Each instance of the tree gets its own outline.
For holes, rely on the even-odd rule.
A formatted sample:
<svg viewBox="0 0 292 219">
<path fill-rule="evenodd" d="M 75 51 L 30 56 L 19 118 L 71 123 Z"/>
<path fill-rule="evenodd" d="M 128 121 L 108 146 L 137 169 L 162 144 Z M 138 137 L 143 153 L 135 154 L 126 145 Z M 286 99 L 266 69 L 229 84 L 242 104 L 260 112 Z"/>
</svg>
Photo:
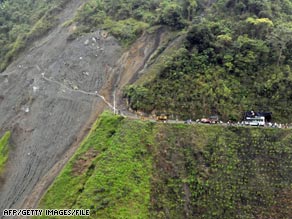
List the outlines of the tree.
<svg viewBox="0 0 292 219">
<path fill-rule="evenodd" d="M 287 23 L 289 24 L 283 24 L 278 26 L 273 30 L 268 38 L 268 42 L 269 41 L 271 45 L 277 53 L 277 67 L 278 65 L 279 67 L 283 52 L 286 48 L 288 43 L 292 41 L 292 23 Z"/>
<path fill-rule="evenodd" d="M 188 7 L 187 5 L 188 16 L 188 20 L 191 21 L 192 21 L 192 17 L 194 9 L 197 7 L 197 1 L 195 0 L 188 0 L 187 3 Z"/>
<path fill-rule="evenodd" d="M 246 19 L 247 24 L 248 22 L 248 27 L 250 30 L 252 34 L 252 37 L 256 37 L 262 39 L 264 38 L 269 31 L 274 25 L 272 21 L 268 18 L 259 18 L 255 19 L 255 18 L 250 17 Z"/>
<path fill-rule="evenodd" d="M 203 24 L 195 25 L 189 30 L 189 31 L 186 37 L 187 41 L 187 47 L 190 48 L 197 47 L 198 51 L 198 52 L 202 52 L 202 51 L 207 49 L 212 46 L 211 45 L 214 40 L 214 36 L 209 26 L 208 27 L 208 23 L 201 23 Z"/>
<path fill-rule="evenodd" d="M 183 21 L 182 14 L 182 8 L 178 3 L 165 0 L 160 4 L 161 14 L 159 19 L 159 23 L 167 25 L 175 29 L 181 29 L 185 26 Z"/>
</svg>

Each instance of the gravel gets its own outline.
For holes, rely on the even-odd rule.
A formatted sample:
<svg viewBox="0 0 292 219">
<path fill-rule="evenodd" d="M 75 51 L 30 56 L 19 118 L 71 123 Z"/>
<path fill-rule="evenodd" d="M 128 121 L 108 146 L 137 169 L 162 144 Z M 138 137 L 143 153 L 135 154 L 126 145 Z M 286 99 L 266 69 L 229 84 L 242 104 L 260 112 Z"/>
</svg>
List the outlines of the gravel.
<svg viewBox="0 0 292 219">
<path fill-rule="evenodd" d="M 0 136 L 7 130 L 12 131 L 10 155 L 5 174 L 0 182 L 0 210 L 7 208 L 19 208 L 30 194 L 36 184 L 60 159 L 72 144 L 76 143 L 79 134 L 93 114 L 100 108 L 107 108 L 102 98 L 92 95 L 87 95 L 85 92 L 98 92 L 110 77 L 112 73 L 109 69 L 113 68 L 121 54 L 121 48 L 113 37 L 104 38 L 100 30 L 71 41 L 66 40 L 70 34 L 70 27 L 64 28 L 61 23 L 44 38 L 39 40 L 18 59 L 9 66 L 6 71 L 0 74 Z M 69 19 L 73 16 L 81 1 L 71 0 L 59 20 Z M 45 80 L 45 76 L 51 80 Z"/>
</svg>

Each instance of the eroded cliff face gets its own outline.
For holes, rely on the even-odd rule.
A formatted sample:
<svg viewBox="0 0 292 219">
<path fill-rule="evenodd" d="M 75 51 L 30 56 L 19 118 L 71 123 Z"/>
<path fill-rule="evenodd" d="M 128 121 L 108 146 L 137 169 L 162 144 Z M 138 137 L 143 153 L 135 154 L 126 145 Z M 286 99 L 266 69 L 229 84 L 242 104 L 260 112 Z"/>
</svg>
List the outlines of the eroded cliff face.
<svg viewBox="0 0 292 219">
<path fill-rule="evenodd" d="M 73 17 L 77 9 L 82 5 L 82 1 L 72 0 L 59 16 L 60 24 L 46 36 L 38 40 L 3 72 L 0 76 L 0 134 L 7 130 L 12 131 L 10 154 L 5 173 L 2 177 L 0 195 L 0 210 L 7 208 L 30 207 L 35 206 L 39 198 L 74 152 L 96 118 L 101 111 L 112 108 L 114 94 L 120 104 L 121 91 L 124 85 L 137 79 L 141 70 L 153 52 L 160 46 L 163 35 L 166 31 L 160 29 L 151 34 L 145 34 L 128 50 L 124 52 L 117 41 L 105 32 L 100 30 L 83 36 L 71 41 L 66 40 L 75 26 L 64 27 L 62 24 Z"/>
<path fill-rule="evenodd" d="M 126 113 L 124 101 L 122 98 L 123 89 L 127 84 L 131 84 L 138 80 L 141 76 L 147 73 L 147 70 L 150 64 L 152 55 L 165 43 L 164 41 L 168 38 L 169 33 L 166 28 L 162 27 L 158 27 L 153 33 L 149 33 L 145 32 L 141 37 L 137 39 L 135 43 L 127 50 L 123 53 L 117 62 L 114 68 L 110 69 L 110 79 L 103 86 L 102 92 L 105 92 L 105 96 L 113 101 L 113 97 L 116 96 L 117 98 L 117 108 L 121 110 Z"/>
</svg>

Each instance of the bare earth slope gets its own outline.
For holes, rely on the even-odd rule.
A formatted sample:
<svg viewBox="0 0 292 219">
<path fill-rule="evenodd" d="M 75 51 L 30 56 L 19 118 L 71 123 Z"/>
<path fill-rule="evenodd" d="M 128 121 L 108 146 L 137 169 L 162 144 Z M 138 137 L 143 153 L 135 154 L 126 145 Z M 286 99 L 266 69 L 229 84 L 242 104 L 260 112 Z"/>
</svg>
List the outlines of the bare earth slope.
<svg viewBox="0 0 292 219">
<path fill-rule="evenodd" d="M 79 89 L 92 92 L 99 90 L 108 76 L 108 70 L 118 59 L 121 53 L 118 43 L 111 37 L 103 38 L 100 31 L 95 32 L 71 42 L 67 42 L 66 38 L 70 33 L 70 28 L 62 28 L 61 23 L 72 17 L 83 1 L 72 0 L 60 16 L 60 25 L 51 32 L 48 36 L 37 42 L 29 51 L 24 54 L 5 71 L 0 76 L 0 92 L 1 96 L 0 109 L 0 126 L 2 130 L 7 129 L 12 131 L 12 148 L 5 176 L 1 186 L 0 201 L 0 209 L 6 208 L 19 207 L 32 190 L 38 181 L 61 157 L 68 148 L 75 142 L 80 131 L 86 124 L 91 115 L 105 106 L 103 100 L 97 96 L 79 92 Z"/>
<path fill-rule="evenodd" d="M 130 81 L 135 80 L 151 55 L 161 43 L 164 31 L 159 30 L 152 34 L 144 34 L 129 50 L 122 54 L 121 48 L 114 38 L 106 35 L 102 30 L 91 33 L 72 41 L 66 41 L 74 26 L 63 27 L 62 24 L 73 17 L 77 9 L 82 5 L 83 1 L 71 0 L 59 17 L 61 23 L 45 37 L 39 40 L 18 59 L 8 67 L 6 71 L 0 74 L 0 135 L 6 130 L 12 130 L 12 146 L 6 171 L 0 183 L 0 212 L 5 208 L 34 207 L 40 197 L 50 184 L 63 166 L 73 153 L 77 146 L 89 129 L 91 124 L 96 118 L 99 112 L 106 108 L 111 108 L 114 92 L 119 100 L 122 87 Z"/>
</svg>

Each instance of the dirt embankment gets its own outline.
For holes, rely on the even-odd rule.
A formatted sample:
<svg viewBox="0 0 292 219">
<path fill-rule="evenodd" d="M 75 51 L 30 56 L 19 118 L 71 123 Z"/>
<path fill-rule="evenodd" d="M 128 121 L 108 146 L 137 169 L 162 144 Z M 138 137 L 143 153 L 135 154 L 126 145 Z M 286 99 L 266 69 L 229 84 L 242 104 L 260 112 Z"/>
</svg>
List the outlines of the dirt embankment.
<svg viewBox="0 0 292 219">
<path fill-rule="evenodd" d="M 122 88 L 125 84 L 136 79 L 151 55 L 158 47 L 165 31 L 161 29 L 152 34 L 144 34 L 128 51 L 124 53 L 116 40 L 110 36 L 105 37 L 102 31 L 97 31 L 71 41 L 66 41 L 74 26 L 63 27 L 62 23 L 72 18 L 82 2 L 77 0 L 72 0 L 60 15 L 60 24 L 45 37 L 39 40 L 0 75 L 0 134 L 7 129 L 12 131 L 12 147 L 10 151 L 10 155 L 3 181 L 0 181 L 0 210 L 6 208 L 35 207 L 39 199 L 67 161 L 72 155 L 100 112 L 108 107 L 105 101 L 113 102 L 113 94 L 115 94 L 118 104 Z M 103 95 L 105 99 L 91 93 L 97 93 Z"/>
<path fill-rule="evenodd" d="M 114 68 L 110 69 L 111 75 L 108 81 L 103 86 L 102 90 L 107 98 L 113 101 L 114 95 L 116 98 L 117 105 L 120 110 L 124 110 L 123 102 L 122 97 L 122 91 L 126 84 L 135 82 L 145 71 L 144 71 L 147 65 L 151 58 L 151 56 L 162 44 L 168 33 L 167 28 L 161 27 L 152 33 L 148 33 L 146 32 L 132 45 L 130 49 L 123 53 L 115 65 Z M 112 88 L 112 92 L 106 92 L 111 90 Z"/>
</svg>

